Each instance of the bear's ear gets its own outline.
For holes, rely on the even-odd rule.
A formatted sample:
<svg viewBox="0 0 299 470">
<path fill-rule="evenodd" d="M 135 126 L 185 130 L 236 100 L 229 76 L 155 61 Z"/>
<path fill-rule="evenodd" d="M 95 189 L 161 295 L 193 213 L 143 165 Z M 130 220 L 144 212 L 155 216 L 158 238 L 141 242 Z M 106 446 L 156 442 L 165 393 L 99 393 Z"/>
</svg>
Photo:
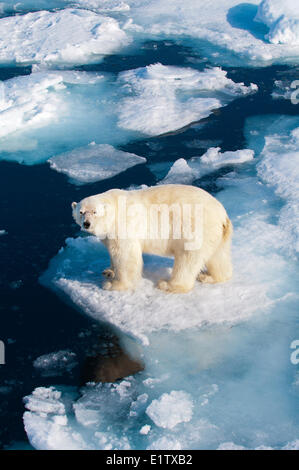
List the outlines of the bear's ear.
<svg viewBox="0 0 299 470">
<path fill-rule="evenodd" d="M 72 202 L 71 206 L 73 210 L 74 209 L 75 209 L 77 205 L 77 202 Z"/>
</svg>

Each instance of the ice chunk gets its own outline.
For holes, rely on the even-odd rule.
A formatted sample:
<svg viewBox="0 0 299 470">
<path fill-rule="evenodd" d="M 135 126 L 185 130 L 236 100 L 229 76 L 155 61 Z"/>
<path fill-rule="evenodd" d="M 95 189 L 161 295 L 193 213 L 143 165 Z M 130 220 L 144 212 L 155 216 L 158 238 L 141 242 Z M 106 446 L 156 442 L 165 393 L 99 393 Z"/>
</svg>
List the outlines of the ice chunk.
<svg viewBox="0 0 299 470">
<path fill-rule="evenodd" d="M 77 364 L 76 358 L 76 354 L 70 351 L 66 350 L 62 350 L 60 351 L 51 353 L 43 355 L 37 358 L 33 363 L 34 367 L 40 372 L 42 376 L 47 377 L 62 375 L 63 373 L 71 371 Z"/>
<path fill-rule="evenodd" d="M 215 148 L 211 147 L 205 154 L 200 157 L 200 164 L 209 168 L 218 168 L 226 165 L 230 165 L 239 164 L 250 161 L 254 158 L 254 151 L 249 149 L 245 149 L 236 151 L 228 151 L 220 154 L 220 148 Z M 195 156 L 191 160 L 191 162 L 198 162 L 198 160 L 195 160 Z"/>
<path fill-rule="evenodd" d="M 110 145 L 106 144 L 98 144 L 92 143 L 85 147 L 76 149 L 51 158 L 49 162 L 52 169 L 67 174 L 73 183 L 77 184 L 88 183 L 110 178 L 124 171 L 133 166 L 146 162 L 145 158 L 126 152 L 116 149 Z"/>
<path fill-rule="evenodd" d="M 160 183 L 167 184 L 173 184 L 177 183 L 184 184 L 191 184 L 195 180 L 197 176 L 196 171 L 190 167 L 185 159 L 181 158 L 176 160 L 169 171 L 165 178 Z M 153 166 L 153 169 L 155 173 L 155 166 Z"/>
<path fill-rule="evenodd" d="M 224 166 L 240 164 L 253 160 L 254 156 L 254 150 L 246 149 L 235 151 L 229 151 L 222 153 L 220 152 L 220 148 L 215 148 L 211 147 L 205 154 L 200 157 L 192 157 L 188 162 L 182 158 L 176 161 L 171 168 L 166 176 L 161 182 L 164 184 L 174 183 L 189 184 L 195 180 L 203 176 Z M 154 165 L 150 168 L 155 172 L 155 167 Z"/>
<path fill-rule="evenodd" d="M 3 236 L 7 234 L 7 231 L 3 229 L 1 229 L 0 232 L 0 236 Z"/>
<path fill-rule="evenodd" d="M 240 96 L 245 96 L 256 91 L 258 86 L 252 84 L 248 88 L 242 83 L 235 83 L 227 77 L 227 73 L 219 68 L 206 69 L 202 72 L 189 68 L 183 68 L 171 66 L 165 66 L 158 63 L 144 68 L 122 72 L 119 76 L 118 81 L 128 96 L 121 101 L 119 107 L 119 116 L 118 125 L 123 128 L 134 130 L 150 135 L 156 135 L 176 130 L 210 115 L 212 110 L 224 106 L 234 99 Z"/>
<path fill-rule="evenodd" d="M 151 426 L 149 425 L 144 425 L 140 430 L 140 434 L 145 435 L 146 435 L 150 432 L 151 428 Z"/>
<path fill-rule="evenodd" d="M 62 65 L 84 64 L 98 61 L 105 55 L 116 52 L 129 43 L 129 39 L 126 33 L 120 29 L 118 22 L 112 18 L 104 16 L 82 9 L 66 9 L 55 12 L 41 11 L 18 16 L 13 16 L 0 19 L 0 63 L 20 63 L 25 64 L 40 63 Z"/>
<path fill-rule="evenodd" d="M 269 33 L 266 36 L 272 44 L 282 44 L 299 45 L 299 4 L 294 2 L 294 0 L 285 0 L 282 2 L 279 0 L 263 0 L 260 5 L 255 19 L 266 24 L 270 29 Z"/>
<path fill-rule="evenodd" d="M 172 429 L 178 424 L 182 422 L 187 422 L 191 420 L 192 416 L 193 405 L 192 398 L 185 391 L 172 391 L 168 394 L 163 394 L 159 399 L 153 400 L 146 410 L 147 414 L 157 426 L 164 428 Z"/>
</svg>

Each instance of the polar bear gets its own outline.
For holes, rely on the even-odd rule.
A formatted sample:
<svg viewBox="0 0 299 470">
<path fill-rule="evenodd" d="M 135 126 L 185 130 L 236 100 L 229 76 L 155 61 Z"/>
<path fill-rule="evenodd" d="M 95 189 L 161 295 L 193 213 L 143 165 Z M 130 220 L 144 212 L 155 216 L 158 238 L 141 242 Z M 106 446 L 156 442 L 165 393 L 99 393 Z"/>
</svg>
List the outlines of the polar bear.
<svg viewBox="0 0 299 470">
<path fill-rule="evenodd" d="M 186 293 L 193 289 L 196 280 L 205 283 L 215 283 L 228 281 L 232 275 L 231 250 L 232 224 L 223 206 L 218 200 L 202 189 L 190 185 L 168 184 L 130 191 L 115 189 L 88 197 L 78 203 L 72 202 L 73 217 L 83 230 L 100 238 L 109 251 L 111 266 L 104 270 L 103 274 L 108 280 L 103 284 L 103 288 L 109 290 L 121 290 L 134 289 L 141 278 L 143 266 L 142 254 L 146 253 L 175 258 L 170 279 L 161 279 L 156 286 L 160 289 L 170 293 Z"/>
</svg>

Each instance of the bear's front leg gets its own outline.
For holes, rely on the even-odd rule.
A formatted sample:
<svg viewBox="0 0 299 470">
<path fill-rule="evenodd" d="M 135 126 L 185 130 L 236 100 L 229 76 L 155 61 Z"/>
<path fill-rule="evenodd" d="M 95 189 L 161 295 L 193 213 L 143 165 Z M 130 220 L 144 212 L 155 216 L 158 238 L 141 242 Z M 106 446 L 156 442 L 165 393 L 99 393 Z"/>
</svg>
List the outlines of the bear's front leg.
<svg viewBox="0 0 299 470">
<path fill-rule="evenodd" d="M 141 277 L 143 261 L 142 260 L 142 253 L 140 243 L 135 240 L 111 240 L 109 243 L 108 248 L 113 268 L 114 278 L 108 281 L 103 284 L 103 289 L 108 290 L 123 290 L 134 289 Z"/>
</svg>

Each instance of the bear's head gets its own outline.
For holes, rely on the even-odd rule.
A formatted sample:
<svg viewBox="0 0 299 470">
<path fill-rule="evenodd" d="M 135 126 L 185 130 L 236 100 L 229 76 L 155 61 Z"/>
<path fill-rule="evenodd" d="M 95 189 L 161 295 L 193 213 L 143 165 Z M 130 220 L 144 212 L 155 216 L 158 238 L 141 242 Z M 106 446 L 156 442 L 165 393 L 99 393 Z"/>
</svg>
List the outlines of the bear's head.
<svg viewBox="0 0 299 470">
<path fill-rule="evenodd" d="M 114 204 L 106 198 L 101 198 L 99 194 L 96 196 L 87 197 L 78 203 L 73 201 L 72 205 L 72 210 L 73 218 L 83 231 L 93 234 L 100 238 L 104 239 L 110 235 L 115 223 Z"/>
</svg>

